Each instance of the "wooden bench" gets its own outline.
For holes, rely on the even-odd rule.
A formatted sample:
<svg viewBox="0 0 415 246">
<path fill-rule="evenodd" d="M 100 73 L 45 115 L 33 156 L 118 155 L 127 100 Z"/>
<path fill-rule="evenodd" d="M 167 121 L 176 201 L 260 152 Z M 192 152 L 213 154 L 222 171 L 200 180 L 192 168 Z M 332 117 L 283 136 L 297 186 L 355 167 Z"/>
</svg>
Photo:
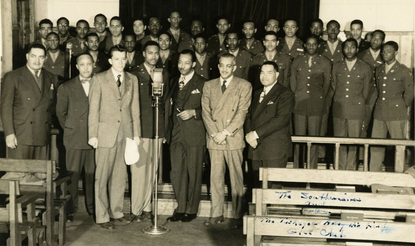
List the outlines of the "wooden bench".
<svg viewBox="0 0 415 246">
<path fill-rule="evenodd" d="M 70 199 L 70 195 L 67 194 L 67 184 L 70 180 L 70 176 L 61 176 L 57 179 L 53 180 L 54 173 L 57 173 L 55 162 L 48 160 L 34 160 L 10 159 L 0 158 L 0 171 L 13 172 L 20 172 L 42 174 L 46 176 L 45 184 L 41 185 L 31 185 L 29 184 L 21 185 L 22 192 L 42 194 L 43 198 L 35 207 L 45 210 L 42 216 L 42 224 L 46 226 L 46 241 L 47 245 L 56 245 L 55 235 L 54 224 L 56 215 L 59 215 L 58 235 L 59 243 L 61 246 L 65 244 L 66 236 L 66 202 Z M 60 197 L 56 197 L 56 190 L 59 185 L 63 193 Z"/>
<path fill-rule="evenodd" d="M 7 245 L 11 246 L 22 245 L 22 241 L 28 236 L 28 245 L 32 246 L 36 245 L 36 226 L 38 221 L 35 217 L 35 202 L 38 197 L 36 194 L 26 194 L 20 197 L 20 189 L 18 181 L 6 180 L 0 180 L 0 195 L 8 195 L 8 204 L 4 207 L 0 207 L 0 232 L 10 234 L 10 236 L 7 240 Z M 24 211 L 27 216 L 22 216 Z"/>
<path fill-rule="evenodd" d="M 415 197 L 414 192 L 415 180 L 411 175 L 402 173 L 368 172 L 328 170 L 294 169 L 263 168 L 260 172 L 260 177 L 265 188 L 253 190 L 253 201 L 255 205 L 255 215 L 244 216 L 244 232 L 247 236 L 247 246 L 260 245 L 262 236 L 272 236 L 274 240 L 264 240 L 261 245 L 281 245 L 310 244 L 326 245 L 333 241 L 349 244 L 365 243 L 361 245 L 370 245 L 374 242 L 415 243 Z M 274 189 L 267 189 L 268 181 L 290 182 L 290 188 Z M 293 187 L 292 183 L 306 183 L 302 188 Z"/>
</svg>

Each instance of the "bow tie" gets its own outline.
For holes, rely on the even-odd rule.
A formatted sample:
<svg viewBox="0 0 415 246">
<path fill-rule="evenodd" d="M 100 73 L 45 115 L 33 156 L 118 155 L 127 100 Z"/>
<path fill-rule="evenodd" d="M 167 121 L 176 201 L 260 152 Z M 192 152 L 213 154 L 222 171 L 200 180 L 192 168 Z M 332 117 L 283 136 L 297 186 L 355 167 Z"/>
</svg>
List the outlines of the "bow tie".
<svg viewBox="0 0 415 246">
<path fill-rule="evenodd" d="M 91 78 L 87 79 L 81 79 L 81 83 L 83 83 L 90 82 Z"/>
</svg>

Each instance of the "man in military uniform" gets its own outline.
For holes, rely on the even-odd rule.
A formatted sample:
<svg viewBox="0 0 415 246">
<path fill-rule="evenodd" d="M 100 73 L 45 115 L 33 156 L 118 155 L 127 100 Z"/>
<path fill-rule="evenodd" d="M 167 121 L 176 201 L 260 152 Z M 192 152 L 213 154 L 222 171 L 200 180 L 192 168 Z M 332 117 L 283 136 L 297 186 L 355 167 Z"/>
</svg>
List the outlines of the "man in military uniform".
<svg viewBox="0 0 415 246">
<path fill-rule="evenodd" d="M 93 59 L 93 69 L 92 73 L 95 74 L 108 70 L 111 66 L 108 60 L 108 56 L 103 52 L 98 50 L 99 44 L 99 38 L 97 34 L 95 33 L 89 33 L 86 37 L 86 44 L 88 49 L 86 53 L 89 53 Z M 77 72 L 78 70 L 73 68 L 73 72 Z"/>
<path fill-rule="evenodd" d="M 280 51 L 285 54 L 289 55 L 292 59 L 296 58 L 299 54 L 304 54 L 303 43 L 299 38 L 296 37 L 296 33 L 298 30 L 297 22 L 294 20 L 287 20 L 284 24 L 283 31 L 284 29 L 285 34 L 285 38 L 281 39 L 278 45 L 277 50 Z"/>
<path fill-rule="evenodd" d="M 67 54 L 59 49 L 60 39 L 58 33 L 52 32 L 47 35 L 48 48 L 44 65 L 44 69 L 58 76 L 59 81 L 64 83 L 68 77 L 69 66 L 68 63 L 68 58 Z"/>
<path fill-rule="evenodd" d="M 275 19 L 269 19 L 267 22 L 266 26 L 265 27 L 266 32 L 268 32 L 272 31 L 276 33 L 280 30 L 279 26 L 279 22 Z"/>
<path fill-rule="evenodd" d="M 350 32 L 353 38 L 358 42 L 358 46 L 359 52 L 361 52 L 369 48 L 370 47 L 370 43 L 362 38 L 363 26 L 363 22 L 360 20 L 356 19 L 352 21 L 350 25 Z"/>
<path fill-rule="evenodd" d="M 375 106 L 373 127 L 372 134 L 372 138 L 386 138 L 388 131 L 392 139 L 405 139 L 405 126 L 409 118 L 409 112 L 408 108 L 413 105 L 414 91 L 413 76 L 410 70 L 405 65 L 401 64 L 396 60 L 397 52 L 399 47 L 397 43 L 393 41 L 389 41 L 384 44 L 382 54 L 385 63 L 376 68 L 376 81 L 379 96 Z M 382 163 L 384 159 L 385 147 L 371 147 L 370 171 L 382 171 Z"/>
<path fill-rule="evenodd" d="M 168 23 L 169 22 L 171 26 L 170 27 L 167 31 L 173 38 L 171 40 L 170 50 L 178 52 L 177 51 L 180 43 L 185 41 L 187 40 L 191 40 L 191 36 L 187 33 L 184 31 L 180 29 L 180 23 L 182 19 L 179 12 L 177 11 L 173 11 L 168 19 Z"/>
<path fill-rule="evenodd" d="M 101 14 L 97 14 L 94 18 L 94 24 L 96 31 L 97 36 L 98 34 L 99 39 L 99 43 L 105 42 L 108 37 L 111 37 L 111 35 L 109 31 L 108 32 L 106 28 L 107 26 L 107 19 L 105 15 Z M 102 51 L 104 50 L 99 50 Z"/>
<path fill-rule="evenodd" d="M 231 54 L 235 56 L 236 68 L 234 72 L 234 76 L 245 79 L 247 80 L 250 67 L 251 58 L 251 54 L 244 50 L 238 47 L 239 41 L 238 33 L 235 31 L 231 31 L 227 34 L 226 43 L 228 46 L 227 50 L 220 53 L 219 53 L 218 57 L 223 54 L 227 53 Z"/>
<path fill-rule="evenodd" d="M 253 83 L 253 89 L 254 91 L 259 88 L 262 88 L 262 85 L 259 79 L 260 69 L 263 63 L 267 61 L 273 61 L 278 65 L 279 75 L 278 82 L 285 86 L 289 87 L 290 68 L 291 64 L 289 56 L 280 52 L 276 50 L 278 42 L 276 33 L 272 31 L 268 31 L 270 32 L 266 32 L 263 43 L 265 47 L 265 51 L 259 54 L 252 58 L 250 73 L 250 82 Z"/>
<path fill-rule="evenodd" d="M 69 33 L 69 21 L 67 18 L 63 17 L 62 17 L 57 20 L 57 26 L 60 43 L 58 44 L 61 45 L 63 49 L 64 48 L 63 45 L 66 41 L 72 38 L 72 37 Z"/>
<path fill-rule="evenodd" d="M 160 49 L 159 53 L 160 55 L 156 65 L 157 68 L 162 68 L 167 70 L 169 75 L 170 79 L 174 77 L 178 74 L 178 70 L 177 66 L 179 57 L 179 54 L 175 51 L 170 49 L 170 47 L 172 43 L 172 39 L 174 39 L 168 32 L 164 32 L 160 34 L 159 38 L 159 42 Z"/>
<path fill-rule="evenodd" d="M 191 31 L 191 34 L 192 38 L 183 40 L 183 41 L 179 43 L 178 52 L 180 52 L 186 49 L 188 49 L 194 51 L 194 47 L 193 47 L 195 40 L 195 36 L 203 32 L 204 32 L 204 30 L 202 22 L 199 20 L 193 20 L 190 27 Z"/>
<path fill-rule="evenodd" d="M 124 26 L 120 18 L 121 17 L 115 16 L 111 18 L 110 23 L 110 27 L 109 27 L 111 35 L 103 42 L 100 43 L 99 49 L 103 51 L 108 55 L 110 54 L 108 54 L 110 50 L 113 46 L 118 45 L 124 46 L 122 31 L 124 30 Z"/>
<path fill-rule="evenodd" d="M 124 41 L 125 47 L 127 51 L 127 61 L 126 65 L 124 69 L 126 71 L 130 71 L 136 67 L 144 62 L 144 58 L 142 54 L 142 52 L 136 50 L 136 43 L 137 45 L 136 37 L 135 33 L 129 33 L 124 35 Z"/>
<path fill-rule="evenodd" d="M 86 39 L 85 38 L 89 31 L 89 24 L 86 20 L 82 19 L 76 23 L 76 28 L 77 36 L 67 41 L 67 43 L 63 46 L 65 47 L 69 46 L 67 45 L 68 44 L 72 44 L 72 55 L 76 57 L 83 53 L 87 52 L 87 47 L 85 43 Z"/>
<path fill-rule="evenodd" d="M 239 46 L 241 49 L 245 50 L 251 54 L 253 56 L 263 52 L 264 51 L 264 47 L 260 41 L 255 39 L 254 34 L 258 31 L 255 27 L 255 23 L 252 21 L 247 21 L 243 24 L 243 28 L 242 31 L 245 37 L 245 38 L 240 41 Z"/>
<path fill-rule="evenodd" d="M 373 76 L 369 66 L 356 56 L 358 52 L 357 43 L 356 39 L 350 38 L 345 41 L 342 45 L 343 51 L 346 59 L 333 65 L 332 76 L 332 86 L 334 93 L 332 111 L 334 136 L 339 137 L 360 137 L 362 128 L 362 124 L 365 116 L 365 106 L 368 99 L 372 78 Z M 356 167 L 357 157 L 356 159 L 357 146 L 348 145 L 350 146 L 342 145 L 339 151 L 339 170 L 354 170 Z M 347 147 L 349 148 L 348 154 Z"/>
<path fill-rule="evenodd" d="M 211 36 L 208 40 L 207 52 L 215 56 L 220 53 L 226 50 L 225 42 L 226 36 L 226 34 L 228 30 L 231 26 L 231 24 L 229 24 L 228 19 L 225 17 L 219 17 L 218 21 L 216 26 L 218 30 L 218 34 Z"/>
<path fill-rule="evenodd" d="M 318 36 L 312 35 L 307 38 L 305 46 L 306 54 L 295 58 L 291 67 L 291 73 L 290 82 L 291 88 L 295 95 L 294 120 L 294 131 L 295 135 L 312 136 L 320 136 L 320 132 L 322 117 L 326 112 L 326 99 L 330 86 L 331 64 L 324 56 L 317 54 L 318 40 Z M 314 169 L 317 169 L 318 150 L 317 145 L 313 144 L 311 148 L 311 161 L 307 165 Z M 298 168 L 300 161 L 300 146 L 296 144 L 294 156 L 294 167 Z"/>
<path fill-rule="evenodd" d="M 149 21 L 148 29 L 150 33 L 150 34 L 144 37 L 141 42 L 142 51 L 144 51 L 143 48 L 147 41 L 154 41 L 158 43 L 159 34 L 162 28 L 160 19 L 159 19 L 156 17 L 151 17 Z"/>
<path fill-rule="evenodd" d="M 322 37 L 323 29 L 323 22 L 322 20 L 317 18 L 317 19 L 312 20 L 310 26 L 310 30 L 311 34 L 316 35 L 319 39 L 319 44 L 323 43 L 324 41 Z"/>
<path fill-rule="evenodd" d="M 194 68 L 195 72 L 202 77 L 208 80 L 212 78 L 213 78 L 215 69 L 214 64 L 216 59 L 210 54 L 206 52 L 206 38 L 201 34 L 199 34 L 194 37 L 195 43 L 194 42 L 194 47 L 196 58 L 196 65 Z"/>
</svg>

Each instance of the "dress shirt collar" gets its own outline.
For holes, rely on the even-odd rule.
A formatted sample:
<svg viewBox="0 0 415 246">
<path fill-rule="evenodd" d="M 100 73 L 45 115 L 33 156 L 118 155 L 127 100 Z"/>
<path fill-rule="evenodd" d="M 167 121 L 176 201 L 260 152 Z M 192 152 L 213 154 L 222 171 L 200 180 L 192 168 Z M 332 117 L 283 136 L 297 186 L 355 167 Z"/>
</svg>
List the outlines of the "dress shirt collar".
<svg viewBox="0 0 415 246">
<path fill-rule="evenodd" d="M 183 81 L 184 82 L 184 86 L 191 80 L 194 74 L 194 70 L 192 68 L 192 70 L 189 74 L 185 76 L 181 75 L 179 79 L 179 81 Z M 185 78 L 184 79 L 184 80 L 181 79 Z"/>
<path fill-rule="evenodd" d="M 371 54 L 375 61 L 377 59 L 380 53 L 380 49 L 377 51 L 373 51 L 372 48 L 369 48 L 369 50 Z"/>
<path fill-rule="evenodd" d="M 347 66 L 349 70 L 350 71 L 353 67 L 355 64 L 357 60 L 357 56 L 354 60 L 350 61 L 346 59 L 345 59 Z"/>
<path fill-rule="evenodd" d="M 239 48 L 236 49 L 236 50 L 232 52 L 233 51 L 228 50 L 228 52 L 236 57 L 237 57 L 237 56 L 239 52 Z"/>
<path fill-rule="evenodd" d="M 176 30 L 170 27 L 170 29 L 169 29 L 172 34 L 175 35 L 180 35 L 180 28 Z"/>
<path fill-rule="evenodd" d="M 229 85 L 233 78 L 233 74 L 232 76 L 226 79 L 226 83 L 225 84 L 227 89 Z M 221 76 L 220 79 L 220 84 L 222 85 L 224 80 Z"/>
<path fill-rule="evenodd" d="M 149 75 L 151 76 L 152 72 L 155 68 L 155 66 L 152 68 L 149 66 L 144 62 L 144 64 L 143 62 L 144 66 L 146 69 Z"/>
<path fill-rule="evenodd" d="M 124 80 L 124 72 L 119 73 L 118 71 L 115 71 L 115 69 L 111 67 L 112 72 L 116 82 L 118 79 L 118 75 L 121 75 L 120 80 L 122 83 Z"/>
<path fill-rule="evenodd" d="M 35 70 L 31 69 L 27 64 L 26 66 L 32 74 L 34 76 L 36 76 Z M 39 78 L 41 74 L 42 69 L 37 70 L 40 72 L 38 75 Z"/>
<path fill-rule="evenodd" d="M 396 58 L 395 61 L 390 64 L 385 63 L 385 71 L 387 74 L 390 70 L 395 64 L 396 62 Z"/>
<path fill-rule="evenodd" d="M 120 37 L 116 37 L 112 36 L 112 40 L 114 45 L 116 45 L 120 44 L 122 39 L 122 35 L 118 36 Z"/>
<path fill-rule="evenodd" d="M 265 95 L 267 95 L 277 82 L 276 80 L 272 85 L 266 86 L 264 86 L 263 91 L 264 91 Z"/>
</svg>

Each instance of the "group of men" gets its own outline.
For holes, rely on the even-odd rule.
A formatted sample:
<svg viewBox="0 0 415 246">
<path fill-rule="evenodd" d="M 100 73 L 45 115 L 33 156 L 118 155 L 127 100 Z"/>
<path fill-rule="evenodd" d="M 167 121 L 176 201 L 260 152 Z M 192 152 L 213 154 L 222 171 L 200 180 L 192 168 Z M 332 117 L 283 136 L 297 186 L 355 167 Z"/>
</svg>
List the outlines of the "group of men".
<svg viewBox="0 0 415 246">
<path fill-rule="evenodd" d="M 340 24 L 334 20 L 327 22 L 328 41 L 322 40 L 323 22 L 317 19 L 310 24 L 310 34 L 304 42 L 295 35 L 298 29 L 296 21 L 288 19 L 283 26 L 285 38 L 278 37 L 279 22 L 273 18 L 268 21 L 262 41 L 253 37 L 257 30 L 253 21 L 244 22 L 241 35 L 224 16 L 217 19 L 218 34 L 206 39 L 201 20 L 192 21 L 189 35 L 180 28 L 180 12 L 172 11 L 168 19 L 171 28 L 164 32 L 159 18 L 151 17 L 147 26 L 141 18 L 133 21 L 133 30 L 125 30 L 120 17 L 112 17 L 107 30 L 107 18 L 100 13 L 94 17 L 95 32 L 91 32 L 88 21 L 80 20 L 76 23 L 76 38 L 68 34 L 69 20 L 63 17 L 57 21 L 57 33 L 53 31 L 53 23 L 46 19 L 39 23 L 40 39 L 28 47 L 26 65 L 6 74 L 1 85 L 1 116 L 10 158 L 33 159 L 48 159 L 52 119 L 55 114 L 63 130 L 67 170 L 73 171 L 71 188 L 72 199 L 67 214 L 72 220 L 78 208 L 78 183 L 82 170 L 85 169 L 86 204 L 88 212 L 103 229 L 114 229 L 115 225 L 153 219 L 151 197 L 155 183 L 154 176 L 160 160 L 156 160 L 156 146 L 161 149 L 164 140 L 169 144 L 171 163 L 171 180 L 178 205 L 170 221 L 190 222 L 197 216 L 201 194 L 202 168 L 207 147 L 210 157 L 212 213 L 205 225 L 210 226 L 224 221 L 224 185 L 226 166 L 230 177 L 233 215 L 232 226 L 237 228 L 242 225 L 243 207 L 243 175 L 244 151 L 246 143 L 255 186 L 259 186 L 258 167 L 286 167 L 288 158 L 292 155 L 291 135 L 326 136 L 328 117 L 332 115 L 334 137 L 367 137 L 373 114 L 372 138 L 385 138 L 388 131 L 393 138 L 404 138 L 408 113 L 414 97 L 413 79 L 410 70 L 396 60 L 398 45 L 392 41 L 384 43 L 385 33 L 380 30 L 372 31 L 370 42 L 362 39 L 363 24 L 359 19 L 351 22 L 351 37 L 343 42 L 338 39 Z M 128 178 L 125 158 L 126 138 L 132 139 L 137 146 L 140 157 L 137 162 L 129 166 L 131 173 L 131 206 L 132 218 L 126 219 L 123 212 L 124 193 Z M 340 151 L 340 169 L 355 169 L 357 161 L 357 146 L 341 146 Z M 371 153 L 370 171 L 381 171 L 384 149 L 373 147 Z M 162 83 L 161 103 L 156 105 L 151 86 L 155 80 Z M 311 168 L 317 168 L 318 146 L 311 147 Z M 296 146 L 294 152 L 294 167 L 301 167 L 300 148 Z M 157 111 L 159 126 L 154 125 Z M 149 35 L 144 34 L 148 27 Z"/>
</svg>

